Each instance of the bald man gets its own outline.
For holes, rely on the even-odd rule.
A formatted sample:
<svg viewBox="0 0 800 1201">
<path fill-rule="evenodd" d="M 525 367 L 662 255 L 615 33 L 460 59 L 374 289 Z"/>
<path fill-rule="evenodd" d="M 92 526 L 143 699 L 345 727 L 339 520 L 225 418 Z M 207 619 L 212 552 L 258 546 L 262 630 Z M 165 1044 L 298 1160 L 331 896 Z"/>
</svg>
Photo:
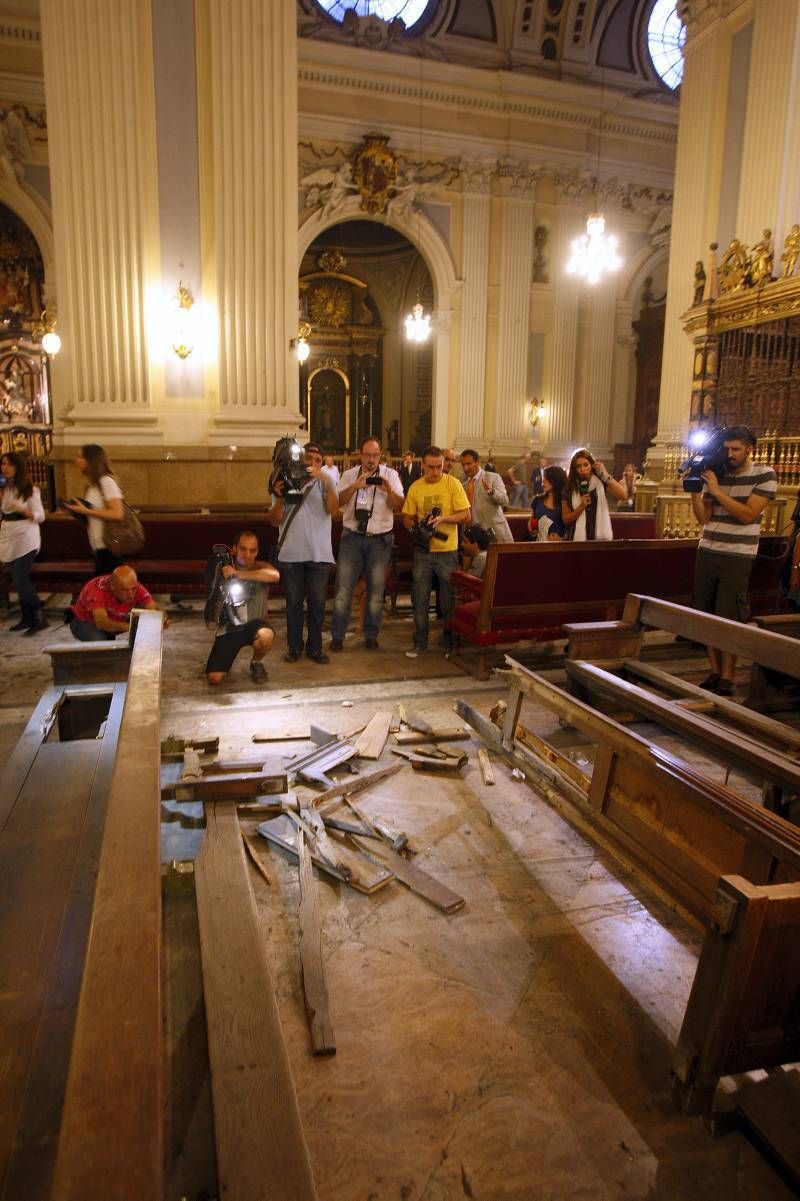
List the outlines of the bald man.
<svg viewBox="0 0 800 1201">
<path fill-rule="evenodd" d="M 135 607 L 154 610 L 158 608 L 148 590 L 139 583 L 135 570 L 127 565 L 121 565 L 110 574 L 95 577 L 83 587 L 73 607 L 73 619 L 70 623 L 70 630 L 76 639 L 89 642 L 115 639 L 119 633 L 128 633 L 130 613 Z M 165 627 L 170 623 L 165 613 L 164 618 Z"/>
</svg>

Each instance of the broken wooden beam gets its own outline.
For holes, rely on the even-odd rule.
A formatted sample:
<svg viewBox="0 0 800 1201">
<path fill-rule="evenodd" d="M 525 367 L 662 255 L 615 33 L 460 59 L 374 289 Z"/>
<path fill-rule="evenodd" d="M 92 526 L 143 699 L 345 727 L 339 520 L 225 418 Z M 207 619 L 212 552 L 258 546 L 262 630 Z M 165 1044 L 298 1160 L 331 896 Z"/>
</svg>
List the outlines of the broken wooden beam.
<svg viewBox="0 0 800 1201">
<path fill-rule="evenodd" d="M 494 773 L 487 748 L 481 748 L 478 752 L 478 761 L 484 785 L 495 785 L 495 780 Z"/>
<path fill-rule="evenodd" d="M 306 1012 L 311 1039 L 312 1052 L 315 1056 L 336 1054 L 335 1034 L 332 1022 L 322 949 L 322 936 L 317 888 L 313 876 L 310 853 L 304 832 L 299 829 L 297 844 L 299 864 L 300 898 L 299 913 L 301 970 Z"/>
<path fill-rule="evenodd" d="M 380 758 L 387 741 L 392 718 L 392 711 L 385 711 L 375 713 L 357 739 L 355 743 L 355 753 L 360 758 L 376 760 Z"/>
<path fill-rule="evenodd" d="M 395 743 L 399 746 L 410 746 L 433 741 L 437 743 L 441 742 L 467 740 L 472 736 L 470 730 L 462 727 L 447 727 L 449 728 L 436 729 L 430 734 L 423 733 L 417 730 L 400 731 L 394 735 Z"/>
</svg>

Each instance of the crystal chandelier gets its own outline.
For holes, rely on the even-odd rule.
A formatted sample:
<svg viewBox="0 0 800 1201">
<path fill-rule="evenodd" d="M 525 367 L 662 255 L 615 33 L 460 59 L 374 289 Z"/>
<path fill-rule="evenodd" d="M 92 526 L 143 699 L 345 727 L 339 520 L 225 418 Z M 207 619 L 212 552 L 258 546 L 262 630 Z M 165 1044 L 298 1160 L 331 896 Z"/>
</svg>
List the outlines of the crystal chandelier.
<svg viewBox="0 0 800 1201">
<path fill-rule="evenodd" d="M 425 343 L 431 334 L 431 316 L 424 313 L 423 306 L 418 299 L 405 319 L 405 333 L 408 340 L 415 343 Z"/>
<path fill-rule="evenodd" d="M 571 255 L 566 268 L 567 274 L 580 276 L 588 283 L 593 285 L 599 282 L 605 273 L 615 272 L 621 267 L 622 261 L 617 252 L 617 237 L 605 234 L 605 217 L 600 213 L 591 213 L 587 219 L 586 233 L 574 240 L 571 245 Z"/>
</svg>

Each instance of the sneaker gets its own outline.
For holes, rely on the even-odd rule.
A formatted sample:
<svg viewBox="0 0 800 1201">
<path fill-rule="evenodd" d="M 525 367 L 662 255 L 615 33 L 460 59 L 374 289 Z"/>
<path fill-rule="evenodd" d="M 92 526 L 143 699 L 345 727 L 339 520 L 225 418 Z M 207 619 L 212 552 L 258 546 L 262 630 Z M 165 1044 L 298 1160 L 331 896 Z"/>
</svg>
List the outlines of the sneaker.
<svg viewBox="0 0 800 1201">
<path fill-rule="evenodd" d="M 339 652 L 343 650 L 343 641 L 340 639 L 332 639 L 329 644 L 329 649 L 333 652 Z"/>
<path fill-rule="evenodd" d="M 699 685 L 700 688 L 708 691 L 715 692 L 718 690 L 718 686 L 720 682 L 720 677 L 718 673 L 711 672 Z"/>
<path fill-rule="evenodd" d="M 732 680 L 721 678 L 715 690 L 718 695 L 725 697 L 730 697 L 734 695 L 735 690 L 735 686 Z"/>
<path fill-rule="evenodd" d="M 292 649 L 289 649 L 284 656 L 285 661 L 288 662 L 293 663 L 298 661 L 300 657 L 300 652 Z"/>
<path fill-rule="evenodd" d="M 365 649 L 370 650 L 379 650 L 379 644 L 377 638 L 365 638 L 365 644 L 364 642 Z"/>
<path fill-rule="evenodd" d="M 267 682 L 268 678 L 267 673 L 263 665 L 260 661 L 252 661 L 249 668 L 249 673 L 253 682 L 257 684 L 263 684 Z"/>
<path fill-rule="evenodd" d="M 329 656 L 322 651 L 315 654 L 308 654 L 309 659 L 319 664 L 328 664 L 330 660 Z"/>
</svg>

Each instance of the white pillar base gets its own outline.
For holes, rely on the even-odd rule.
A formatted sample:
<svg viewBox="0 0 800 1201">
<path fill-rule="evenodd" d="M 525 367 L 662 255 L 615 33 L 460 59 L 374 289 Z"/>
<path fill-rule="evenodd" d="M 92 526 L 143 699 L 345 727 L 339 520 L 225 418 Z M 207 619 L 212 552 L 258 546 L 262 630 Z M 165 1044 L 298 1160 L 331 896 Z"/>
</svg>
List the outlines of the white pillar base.
<svg viewBox="0 0 800 1201">
<path fill-rule="evenodd" d="M 303 442 L 307 440 L 307 432 L 302 428 L 304 420 L 300 412 L 286 409 L 266 414 L 247 414 L 235 415 L 227 411 L 217 416 L 210 426 L 208 436 L 208 445 L 212 447 L 228 446 L 265 448 L 271 451 L 278 439 L 285 436 L 292 436 Z"/>
<path fill-rule="evenodd" d="M 76 406 L 63 416 L 54 433 L 55 445 L 70 446 L 79 446 L 95 442 L 105 447 L 125 445 L 148 446 L 162 446 L 164 441 L 163 432 L 160 427 L 157 414 L 150 412 L 132 412 L 123 408 L 102 408 L 96 404 Z"/>
</svg>

